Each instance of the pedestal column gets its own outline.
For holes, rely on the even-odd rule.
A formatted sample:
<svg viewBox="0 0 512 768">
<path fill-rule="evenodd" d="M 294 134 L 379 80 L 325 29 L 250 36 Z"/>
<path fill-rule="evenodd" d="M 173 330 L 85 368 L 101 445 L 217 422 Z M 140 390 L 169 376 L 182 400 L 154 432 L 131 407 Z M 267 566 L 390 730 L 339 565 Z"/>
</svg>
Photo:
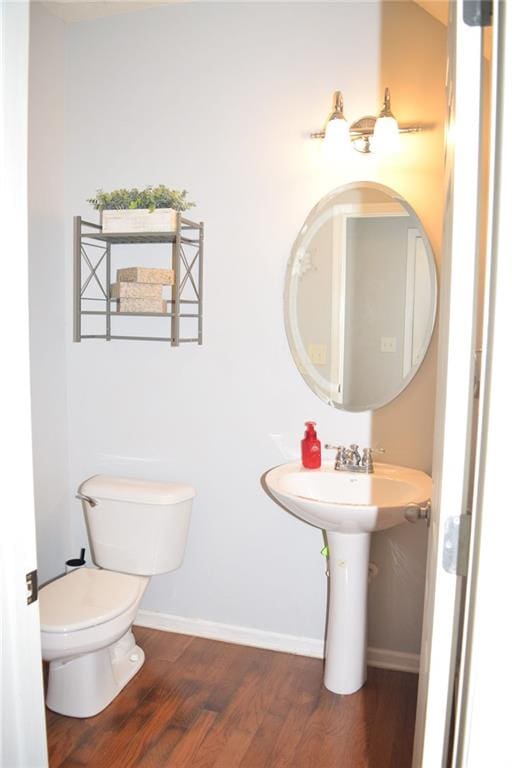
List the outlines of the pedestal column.
<svg viewBox="0 0 512 768">
<path fill-rule="evenodd" d="M 324 682 L 328 689 L 339 694 L 350 694 L 362 687 L 366 680 L 366 619 L 370 534 L 347 534 L 328 532 L 327 537 L 329 552 L 329 589 L 325 671 Z"/>
</svg>

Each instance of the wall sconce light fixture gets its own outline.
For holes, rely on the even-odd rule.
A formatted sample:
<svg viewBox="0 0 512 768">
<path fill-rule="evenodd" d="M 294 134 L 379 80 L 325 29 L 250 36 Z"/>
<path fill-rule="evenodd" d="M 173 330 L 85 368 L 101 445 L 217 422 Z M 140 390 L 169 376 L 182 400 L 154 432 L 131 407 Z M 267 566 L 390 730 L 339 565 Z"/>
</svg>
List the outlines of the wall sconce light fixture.
<svg viewBox="0 0 512 768">
<path fill-rule="evenodd" d="M 391 153 L 399 150 L 399 133 L 413 133 L 423 130 L 422 126 L 416 125 L 399 125 L 391 110 L 390 89 L 386 88 L 382 108 L 378 117 L 370 116 L 363 117 L 349 125 L 344 115 L 342 92 L 336 91 L 333 96 L 333 107 L 327 118 L 324 130 L 311 133 L 311 138 L 324 139 L 333 148 L 342 149 L 350 144 L 358 151 L 366 154 L 371 152 L 380 153 Z"/>
</svg>

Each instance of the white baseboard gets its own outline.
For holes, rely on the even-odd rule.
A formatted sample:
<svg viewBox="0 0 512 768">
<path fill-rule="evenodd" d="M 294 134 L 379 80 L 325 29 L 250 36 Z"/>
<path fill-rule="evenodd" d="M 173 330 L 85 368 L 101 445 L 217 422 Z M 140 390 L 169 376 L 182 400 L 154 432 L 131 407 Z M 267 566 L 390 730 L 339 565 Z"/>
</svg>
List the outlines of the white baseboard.
<svg viewBox="0 0 512 768">
<path fill-rule="evenodd" d="M 283 634 L 246 627 L 223 624 L 206 620 L 183 617 L 143 609 L 138 611 L 134 625 L 165 631 L 189 635 L 226 642 L 317 658 L 324 658 L 324 640 Z M 419 669 L 419 655 L 415 654 L 368 647 L 367 652 L 367 662 L 369 666 L 387 669 L 417 673 Z"/>
<path fill-rule="evenodd" d="M 368 647 L 367 650 L 367 663 L 369 666 L 392 670 L 415 673 L 419 673 L 420 659 L 419 654 Z"/>
</svg>

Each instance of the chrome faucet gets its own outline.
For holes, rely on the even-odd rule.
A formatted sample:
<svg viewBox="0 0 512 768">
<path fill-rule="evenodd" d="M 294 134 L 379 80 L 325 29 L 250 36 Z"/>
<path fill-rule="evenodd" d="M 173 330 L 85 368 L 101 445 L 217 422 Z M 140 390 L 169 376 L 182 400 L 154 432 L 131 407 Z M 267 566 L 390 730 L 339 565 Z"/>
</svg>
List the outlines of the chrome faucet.
<svg viewBox="0 0 512 768">
<path fill-rule="evenodd" d="M 369 474 L 374 472 L 373 453 L 384 453 L 386 449 L 380 448 L 364 448 L 361 455 L 358 444 L 351 444 L 348 448 L 344 446 L 338 445 L 325 444 L 324 448 L 336 450 L 334 467 L 335 471 L 343 471 L 364 473 Z"/>
</svg>

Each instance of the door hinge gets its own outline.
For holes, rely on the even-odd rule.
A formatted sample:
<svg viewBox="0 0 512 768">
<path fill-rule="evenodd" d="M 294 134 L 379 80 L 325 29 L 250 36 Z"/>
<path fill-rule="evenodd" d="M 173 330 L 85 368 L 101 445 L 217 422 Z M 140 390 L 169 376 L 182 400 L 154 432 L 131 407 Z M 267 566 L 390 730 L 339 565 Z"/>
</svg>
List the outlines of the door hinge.
<svg viewBox="0 0 512 768">
<path fill-rule="evenodd" d="M 466 576 L 468 572 L 469 548 L 471 525 L 471 518 L 469 514 L 466 514 L 448 518 L 445 523 L 444 534 L 442 558 L 442 562 L 444 570 L 452 574 Z"/>
<path fill-rule="evenodd" d="M 473 393 L 473 397 L 478 400 L 480 397 L 481 373 L 482 355 L 482 349 L 477 349 L 474 353 L 474 370 Z"/>
<path fill-rule="evenodd" d="M 492 0 L 464 0 L 463 5 L 463 21 L 469 26 L 486 27 L 492 25 Z"/>
<path fill-rule="evenodd" d="M 27 573 L 26 576 L 27 598 L 27 605 L 34 603 L 38 598 L 38 578 L 37 569 Z"/>
</svg>

